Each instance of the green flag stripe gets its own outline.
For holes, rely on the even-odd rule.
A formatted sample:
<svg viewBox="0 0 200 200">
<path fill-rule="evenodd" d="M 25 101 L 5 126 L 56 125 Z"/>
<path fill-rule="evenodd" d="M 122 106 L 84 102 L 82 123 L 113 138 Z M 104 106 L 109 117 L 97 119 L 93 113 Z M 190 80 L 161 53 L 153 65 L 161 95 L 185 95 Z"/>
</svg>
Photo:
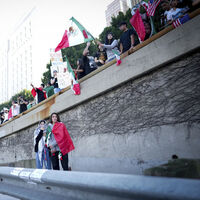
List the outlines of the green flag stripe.
<svg viewBox="0 0 200 200">
<path fill-rule="evenodd" d="M 118 56 L 120 56 L 119 52 L 114 49 L 112 49 L 112 52 Z"/>
<path fill-rule="evenodd" d="M 74 71 L 73 71 L 71 66 L 67 58 L 66 59 L 68 72 L 71 72 L 75 79 L 75 76 Z"/>
<path fill-rule="evenodd" d="M 84 36 L 84 42 L 86 42 L 94 40 L 94 38 L 81 24 L 73 17 L 69 20 L 72 20 L 78 27 L 82 33 L 83 34 L 84 29 L 86 33 L 89 37 L 90 36 L 90 38 L 88 37 L 89 38 L 85 38 Z"/>
</svg>

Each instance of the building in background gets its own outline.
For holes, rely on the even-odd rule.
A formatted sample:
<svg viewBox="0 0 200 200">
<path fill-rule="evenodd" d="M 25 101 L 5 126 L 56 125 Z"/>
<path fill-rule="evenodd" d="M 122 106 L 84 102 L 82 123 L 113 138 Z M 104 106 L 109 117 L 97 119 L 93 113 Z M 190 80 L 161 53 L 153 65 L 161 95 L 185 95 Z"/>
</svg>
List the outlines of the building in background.
<svg viewBox="0 0 200 200">
<path fill-rule="evenodd" d="M 24 16 L 16 26 L 14 30 L 8 38 L 8 39 L 4 45 L 0 47 L 1 56 L 0 61 L 0 66 L 1 72 L 0 83 L 1 87 L 0 92 L 0 103 L 2 103 L 9 100 L 11 97 L 24 89 L 31 89 L 30 84 L 31 83 L 38 86 L 41 82 L 42 73 L 43 73 L 45 69 L 45 64 L 44 66 L 40 66 L 39 62 L 42 58 L 42 53 L 38 51 L 39 47 L 37 41 L 39 41 L 36 27 L 37 23 L 35 17 L 37 13 L 37 9 L 34 7 Z"/>
<path fill-rule="evenodd" d="M 3 43 L 1 43 L 0 48 L 0 73 L 1 71 L 0 76 L 0 102 L 4 102 L 8 100 L 8 70 L 8 41 L 7 41 Z"/>
<path fill-rule="evenodd" d="M 120 12 L 126 13 L 125 12 L 130 8 L 127 5 L 127 0 L 114 0 L 113 2 L 108 5 L 106 11 L 105 10 L 106 20 L 107 26 L 110 26 L 111 20 L 112 22 L 112 17 L 116 17 L 119 13 Z"/>
<path fill-rule="evenodd" d="M 141 2 L 141 0 L 127 0 L 127 6 L 132 9 L 134 6 Z"/>
</svg>

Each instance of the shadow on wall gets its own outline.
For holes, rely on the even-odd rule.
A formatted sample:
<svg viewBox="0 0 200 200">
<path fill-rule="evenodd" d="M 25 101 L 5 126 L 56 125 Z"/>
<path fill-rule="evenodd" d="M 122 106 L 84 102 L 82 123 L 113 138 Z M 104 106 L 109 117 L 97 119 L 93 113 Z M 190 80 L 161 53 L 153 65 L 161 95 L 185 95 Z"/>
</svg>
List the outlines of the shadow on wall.
<svg viewBox="0 0 200 200">
<path fill-rule="evenodd" d="M 147 169 L 144 171 L 144 175 L 155 176 L 172 177 L 185 178 L 200 179 L 200 159 L 183 159 L 185 158 L 179 159 L 177 155 L 173 155 L 172 158 L 172 160 L 169 160 L 167 164 L 165 164 L 155 167 Z"/>
</svg>

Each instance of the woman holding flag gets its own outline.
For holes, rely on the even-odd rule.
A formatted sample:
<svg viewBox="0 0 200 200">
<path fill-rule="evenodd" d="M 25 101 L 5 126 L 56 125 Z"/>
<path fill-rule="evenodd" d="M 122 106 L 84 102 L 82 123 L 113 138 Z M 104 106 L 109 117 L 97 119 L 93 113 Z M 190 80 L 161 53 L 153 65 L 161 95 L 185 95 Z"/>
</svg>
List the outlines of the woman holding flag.
<svg viewBox="0 0 200 200">
<path fill-rule="evenodd" d="M 63 170 L 68 170 L 68 153 L 75 149 L 71 138 L 64 123 L 61 122 L 58 114 L 56 113 L 52 113 L 50 119 L 50 124 L 48 125 L 46 137 L 46 142 L 48 147 L 50 147 L 51 151 L 51 155 L 52 165 L 54 170 L 58 170 L 60 169 L 59 164 L 59 160 L 60 158 Z"/>
</svg>

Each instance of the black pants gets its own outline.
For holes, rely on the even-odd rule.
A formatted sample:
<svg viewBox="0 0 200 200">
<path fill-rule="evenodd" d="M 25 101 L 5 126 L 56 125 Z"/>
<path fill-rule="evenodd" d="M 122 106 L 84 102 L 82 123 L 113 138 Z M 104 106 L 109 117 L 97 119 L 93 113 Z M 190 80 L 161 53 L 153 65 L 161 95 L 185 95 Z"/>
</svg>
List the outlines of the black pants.
<svg viewBox="0 0 200 200">
<path fill-rule="evenodd" d="M 60 170 L 59 163 L 59 159 L 58 157 L 59 153 L 58 151 L 54 153 L 51 153 L 51 158 L 53 169 L 54 170 Z M 63 170 L 66 171 L 68 170 L 68 154 L 66 154 L 62 156 L 62 158 L 61 162 Z"/>
</svg>

